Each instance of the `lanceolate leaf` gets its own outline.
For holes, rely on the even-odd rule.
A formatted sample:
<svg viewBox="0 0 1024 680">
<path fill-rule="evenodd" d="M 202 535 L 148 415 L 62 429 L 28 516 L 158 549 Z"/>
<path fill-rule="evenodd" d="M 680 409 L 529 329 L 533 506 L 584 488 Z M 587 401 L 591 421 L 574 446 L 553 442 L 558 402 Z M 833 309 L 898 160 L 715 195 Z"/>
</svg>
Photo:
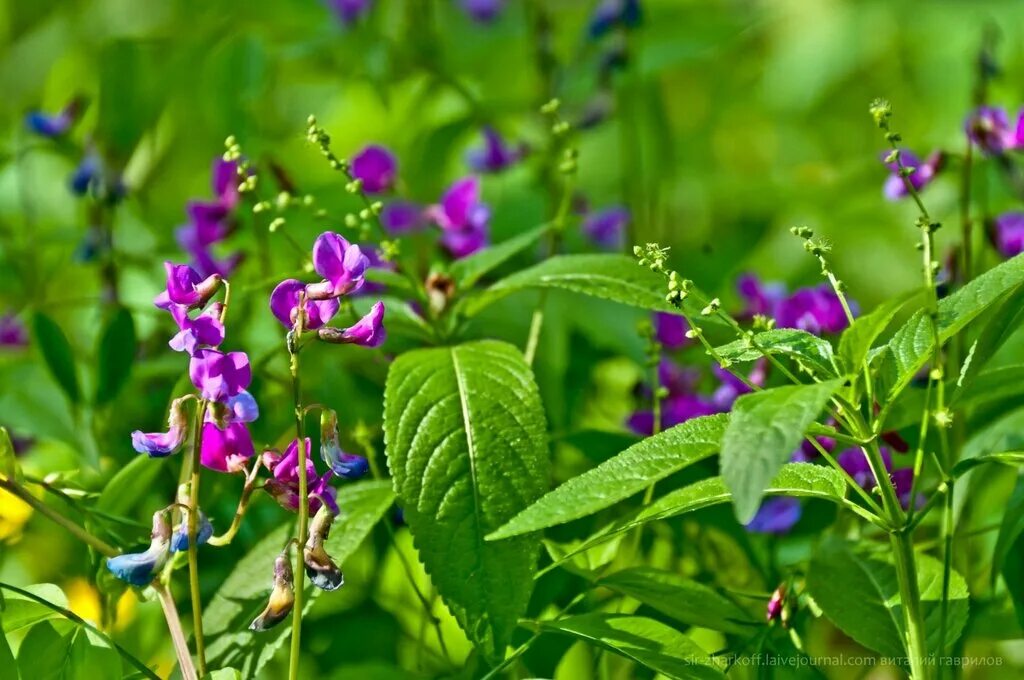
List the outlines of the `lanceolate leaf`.
<svg viewBox="0 0 1024 680">
<path fill-rule="evenodd" d="M 752 340 L 740 339 L 715 349 L 724 359 L 734 362 L 747 362 L 759 359 L 766 353 L 786 355 L 825 376 L 833 376 L 837 375 L 832 346 L 828 341 L 802 330 L 789 328 L 769 330 L 756 334 Z"/>
<path fill-rule="evenodd" d="M 468 290 L 485 275 L 522 251 L 533 245 L 550 229 L 550 225 L 542 225 L 514 237 L 496 245 L 482 250 L 467 257 L 457 260 L 451 267 L 451 273 L 455 280 L 458 290 Z"/>
<path fill-rule="evenodd" d="M 294 523 L 289 521 L 267 535 L 240 560 L 205 609 L 203 619 L 207 645 L 207 657 L 212 667 L 229 666 L 243 670 L 243 677 L 259 677 L 260 669 L 270 660 L 289 634 L 290 626 L 287 621 L 266 632 L 255 633 L 248 630 L 248 626 L 266 604 L 271 587 L 273 562 L 294 532 Z M 341 512 L 330 532 L 325 548 L 339 566 L 344 570 L 344 563 L 393 504 L 394 493 L 388 481 L 369 481 L 344 485 L 338 488 L 338 502 Z M 305 606 L 307 612 L 321 591 L 307 584 Z"/>
<path fill-rule="evenodd" d="M 896 572 L 891 562 L 889 551 L 877 551 L 873 554 L 859 551 L 856 546 L 836 538 L 828 538 L 821 544 L 812 559 L 807 578 L 808 589 L 827 617 L 844 632 L 862 645 L 882 654 L 897 657 L 905 656 L 903 616 Z M 942 563 L 934 558 L 918 553 L 915 558 L 928 651 L 938 651 L 941 623 Z M 963 578 L 954 570 L 950 584 L 946 629 L 946 649 L 950 649 L 959 637 L 968 617 L 968 591 Z"/>
<path fill-rule="evenodd" d="M 703 680 L 724 678 L 723 666 L 687 636 L 660 622 L 649 618 L 616 614 L 591 613 L 543 622 L 542 630 L 566 634 L 605 648 L 671 678 Z"/>
<path fill-rule="evenodd" d="M 51 373 L 71 402 L 77 404 L 81 398 L 72 349 L 66 337 L 61 329 L 53 319 L 40 312 L 35 314 L 33 321 L 35 339 L 46 363 Z"/>
<path fill-rule="evenodd" d="M 531 592 L 539 546 L 538 534 L 490 544 L 483 538 L 540 497 L 548 482 L 548 464 L 545 416 L 531 371 L 518 349 L 500 341 L 481 341 L 451 347 L 413 351 L 400 356 L 390 368 L 385 393 L 385 432 L 388 463 L 421 559 L 442 597 L 472 641 L 489 661 L 502 657 L 518 618 L 523 614 Z"/>
<path fill-rule="evenodd" d="M 710 456 L 718 451 L 728 418 L 723 414 L 693 419 L 635 444 L 592 469 L 567 481 L 518 514 L 500 528 L 487 536 L 487 540 L 497 540 L 528 533 L 571 521 L 594 513 L 643 490 L 659 480 L 687 466 Z"/>
<path fill-rule="evenodd" d="M 134 321 L 129 310 L 119 306 L 110 317 L 102 332 L 97 353 L 98 371 L 95 403 L 102 404 L 110 402 L 124 385 L 130 374 L 136 351 L 136 337 Z"/>
<path fill-rule="evenodd" d="M 732 493 L 736 515 L 741 523 L 748 523 L 756 513 L 765 489 L 799 444 L 808 428 L 818 416 L 831 396 L 841 384 L 841 379 L 828 382 L 786 386 L 743 395 L 736 401 L 722 442 L 721 465 L 722 476 Z"/>
<path fill-rule="evenodd" d="M 895 298 L 885 302 L 868 314 L 858 317 L 841 335 L 839 345 L 839 356 L 848 372 L 855 373 L 859 371 L 866 360 L 874 342 L 884 332 L 898 312 L 912 299 L 919 295 L 918 290 L 912 293 Z"/>
<path fill-rule="evenodd" d="M 992 564 L 992 583 L 994 584 L 999 573 L 1008 573 L 1004 570 L 1020 571 L 1022 566 L 1020 551 L 1014 550 L 1015 545 L 1019 544 L 1019 539 L 1024 533 L 1024 476 L 1018 478 L 1013 492 L 1006 506 L 995 547 Z M 1014 605 L 1019 615 L 1024 614 L 1020 607 L 1024 602 L 1021 598 L 1024 594 L 1020 592 L 1013 593 L 1013 578 L 1007 578 L 1007 585 L 1011 587 L 1011 593 L 1014 597 Z M 1013 559 L 1007 560 L 1009 555 L 1014 555 Z M 1023 622 L 1024 617 L 1020 617 Z"/>
<path fill-rule="evenodd" d="M 754 626 L 760 625 L 760 621 L 712 588 L 674 572 L 647 567 L 636 567 L 614 573 L 600 580 L 597 584 L 633 598 L 672 618 L 685 624 L 736 634 L 750 634 Z"/>
</svg>

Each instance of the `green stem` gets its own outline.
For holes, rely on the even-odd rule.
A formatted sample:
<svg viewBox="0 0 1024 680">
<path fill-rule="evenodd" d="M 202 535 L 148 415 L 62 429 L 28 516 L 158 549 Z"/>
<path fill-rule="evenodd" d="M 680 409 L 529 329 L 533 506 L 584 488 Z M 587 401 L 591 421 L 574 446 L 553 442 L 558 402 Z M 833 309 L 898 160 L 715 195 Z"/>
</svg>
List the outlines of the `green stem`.
<svg viewBox="0 0 1024 680">
<path fill-rule="evenodd" d="M 118 555 L 121 551 L 90 533 L 76 523 L 68 519 L 45 504 L 12 480 L 0 477 L 0 487 L 12 494 L 30 506 L 42 515 L 63 527 L 79 540 L 88 545 L 104 556 L 111 557 Z"/>
<path fill-rule="evenodd" d="M 198 555 L 199 497 L 200 471 L 200 459 L 204 421 L 208 405 L 208 400 L 201 400 L 197 410 L 193 441 L 189 490 L 188 533 L 188 561 L 190 590 L 198 670 L 201 677 L 207 674 L 205 655 L 205 642 L 203 632 L 201 597 L 199 578 Z"/>
<path fill-rule="evenodd" d="M 289 344 L 290 370 L 292 378 L 295 423 L 297 442 L 299 487 L 297 541 L 294 571 L 295 585 L 295 599 L 293 611 L 288 680 L 298 680 L 301 642 L 301 620 L 303 607 L 305 570 L 303 553 L 308 537 L 308 485 L 306 465 L 307 461 L 307 453 L 305 444 L 301 395 L 298 340 L 303 332 L 304 314 L 298 314 L 295 326 L 293 330 L 295 341 L 294 350 Z M 300 295 L 299 309 L 304 309 L 305 305 L 304 295 Z"/>
<path fill-rule="evenodd" d="M 179 667 L 183 680 L 197 680 L 198 676 L 191 657 L 174 600 L 168 586 L 158 580 L 151 584 L 158 596 L 164 616 L 168 626 Z"/>
<path fill-rule="evenodd" d="M 208 540 L 208 544 L 214 546 L 222 546 L 230 544 L 240 528 L 242 521 L 247 510 L 249 500 L 254 489 L 254 484 L 259 467 L 259 463 L 256 463 L 246 477 L 237 508 L 229 529 L 222 534 L 212 537 Z"/>
<path fill-rule="evenodd" d="M 901 531 L 891 534 L 891 543 L 894 555 L 894 561 L 897 572 L 901 601 L 906 629 L 906 641 L 912 680 L 927 680 L 929 673 L 926 663 L 927 651 L 922 613 L 920 607 L 920 599 L 912 541 L 909 534 Z"/>
</svg>

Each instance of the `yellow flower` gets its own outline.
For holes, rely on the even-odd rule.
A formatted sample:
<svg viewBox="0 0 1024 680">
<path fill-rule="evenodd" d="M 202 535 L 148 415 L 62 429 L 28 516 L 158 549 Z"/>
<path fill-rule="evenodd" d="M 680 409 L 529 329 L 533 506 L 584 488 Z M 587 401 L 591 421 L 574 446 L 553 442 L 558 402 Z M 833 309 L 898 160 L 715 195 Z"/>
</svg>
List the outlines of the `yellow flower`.
<svg viewBox="0 0 1024 680">
<path fill-rule="evenodd" d="M 21 530 L 32 514 L 32 508 L 16 497 L 0 488 L 0 541 L 13 543 L 20 539 Z"/>
</svg>

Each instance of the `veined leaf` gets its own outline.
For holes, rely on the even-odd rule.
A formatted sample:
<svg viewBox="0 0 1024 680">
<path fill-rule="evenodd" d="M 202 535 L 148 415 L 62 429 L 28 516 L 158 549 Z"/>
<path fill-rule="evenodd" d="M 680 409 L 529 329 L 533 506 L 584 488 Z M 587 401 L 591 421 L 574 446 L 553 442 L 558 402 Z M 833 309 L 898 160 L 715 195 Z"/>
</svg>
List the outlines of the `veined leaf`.
<svg viewBox="0 0 1024 680">
<path fill-rule="evenodd" d="M 451 265 L 450 272 L 456 282 L 457 289 L 461 291 L 469 290 L 485 275 L 522 251 L 534 244 L 545 234 L 549 231 L 550 225 L 546 224 L 525 232 L 503 242 L 458 260 Z"/>
<path fill-rule="evenodd" d="M 826 382 L 780 387 L 742 395 L 736 401 L 722 441 L 720 464 L 722 476 L 732 493 L 736 516 L 741 523 L 748 523 L 757 512 L 763 495 L 770 482 L 796 449 L 808 428 L 819 415 L 831 396 L 842 383 L 841 379 Z"/>
<path fill-rule="evenodd" d="M 251 633 L 247 627 L 266 604 L 272 580 L 273 562 L 294 532 L 293 522 L 289 521 L 268 534 L 243 557 L 225 580 L 204 611 L 203 619 L 210 665 L 220 667 L 228 666 L 242 670 L 244 677 L 259 677 L 260 670 L 274 655 L 289 635 L 290 626 L 283 622 L 269 632 Z M 325 548 L 343 570 L 345 560 L 354 552 L 393 503 L 394 493 L 389 482 L 381 480 L 348 484 L 338 488 L 338 502 L 341 512 L 330 533 Z M 313 605 L 321 590 L 307 584 L 304 613 Z"/>
<path fill-rule="evenodd" d="M 1024 281 L 1024 253 L 1000 264 L 979 276 L 951 295 L 938 302 L 938 334 L 940 343 L 944 343 L 959 332 L 992 305 L 1002 300 L 1005 295 L 1017 289 Z M 925 310 L 919 310 L 896 333 L 886 346 L 884 369 L 889 381 L 888 399 L 892 399 L 905 388 L 912 378 L 928 361 L 933 351 L 934 341 L 930 318 Z"/>
<path fill-rule="evenodd" d="M 685 624 L 736 634 L 751 634 L 753 626 L 759 626 L 761 622 L 736 604 L 709 586 L 676 573 L 649 567 L 637 567 L 616 572 L 600 580 L 597 584 L 633 598 L 672 618 Z"/>
<path fill-rule="evenodd" d="M 390 367 L 385 393 L 385 436 L 387 457 L 394 483 L 423 562 L 438 591 L 472 641 L 486 658 L 494 661 L 502 656 L 519 617 L 524 613 L 530 595 L 540 543 L 538 535 L 524 536 L 498 543 L 487 543 L 483 538 L 540 497 L 548 483 L 548 460 L 544 412 L 531 370 L 516 347 L 497 341 L 479 341 L 451 347 L 411 351 L 400 356 Z"/>
<path fill-rule="evenodd" d="M 896 571 L 889 551 L 872 555 L 858 550 L 854 545 L 837 538 L 829 538 L 822 543 L 812 558 L 807 580 L 808 590 L 829 619 L 849 636 L 866 647 L 882 654 L 897 657 L 906 656 L 904 624 Z M 934 652 L 939 649 L 939 638 L 941 625 L 942 563 L 932 557 L 918 553 L 915 558 L 928 650 Z M 969 597 L 965 580 L 953 570 L 950 585 L 946 627 L 946 649 L 952 648 L 967 621 Z"/>
<path fill-rule="evenodd" d="M 684 634 L 658 621 L 643 617 L 615 614 L 593 613 L 567 617 L 541 623 L 541 630 L 566 634 L 605 648 L 671 678 L 702 680 L 724 678 L 723 665 Z"/>
<path fill-rule="evenodd" d="M 812 368 L 820 374 L 827 376 L 837 375 L 832 346 L 827 340 L 798 329 L 783 328 L 757 333 L 753 338 L 753 342 L 747 339 L 740 339 L 715 348 L 721 357 L 732 362 L 747 362 L 757 360 L 766 354 L 779 354 L 787 356 Z"/>
<path fill-rule="evenodd" d="M 47 315 L 38 312 L 34 315 L 33 322 L 35 338 L 44 359 L 52 375 L 73 404 L 79 403 L 81 398 L 72 348 L 65 335 L 57 323 Z"/>
<path fill-rule="evenodd" d="M 3 597 L 3 607 L 0 613 L 3 617 L 3 631 L 9 634 L 48 619 L 60 618 L 60 614 L 52 607 L 48 607 L 30 598 L 16 592 L 4 592 Z M 67 608 L 68 602 L 64 592 L 57 586 L 53 584 L 37 584 L 23 587 L 25 590 L 61 608 Z"/>
<path fill-rule="evenodd" d="M 896 297 L 883 303 L 867 314 L 859 317 L 842 333 L 839 343 L 839 357 L 849 373 L 857 373 L 866 360 L 873 344 L 889 325 L 902 308 L 911 300 L 920 295 L 920 291 L 916 290 L 909 294 Z"/>
<path fill-rule="evenodd" d="M 98 375 L 95 402 L 99 404 L 106 404 L 114 399 L 129 377 L 136 352 L 136 336 L 134 323 L 130 310 L 119 306 L 106 323 L 100 339 L 97 353 Z"/>
<path fill-rule="evenodd" d="M 594 513 L 643 490 L 659 480 L 691 464 L 709 457 L 719 450 L 728 419 L 726 415 L 720 414 L 693 419 L 637 443 L 588 471 L 569 480 L 520 512 L 507 523 L 487 536 L 487 540 L 497 540 L 528 533 L 571 521 Z"/>
</svg>

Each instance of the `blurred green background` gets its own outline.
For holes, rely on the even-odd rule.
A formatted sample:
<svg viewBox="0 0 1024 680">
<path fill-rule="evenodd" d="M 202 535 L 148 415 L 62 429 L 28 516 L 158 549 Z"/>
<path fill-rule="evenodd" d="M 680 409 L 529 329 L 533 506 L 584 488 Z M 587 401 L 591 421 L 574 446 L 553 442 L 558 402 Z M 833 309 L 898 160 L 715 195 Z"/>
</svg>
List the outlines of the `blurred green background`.
<svg viewBox="0 0 1024 680">
<path fill-rule="evenodd" d="M 936 148 L 962 151 L 964 118 L 971 106 L 978 51 L 988 30 L 1003 74 L 991 83 L 990 100 L 1015 112 L 1024 99 L 1024 3 L 819 0 L 643 0 L 643 25 L 624 34 L 591 41 L 585 28 L 595 3 L 583 0 L 509 0 L 494 23 L 471 22 L 454 0 L 378 0 L 366 18 L 346 27 L 318 0 L 99 0 L 58 2 L 0 1 L 0 314 L 11 312 L 27 324 L 35 309 L 54 317 L 71 340 L 83 385 L 94 382 L 97 341 L 111 305 L 102 297 L 103 263 L 82 255 L 94 234 L 95 211 L 66 189 L 81 148 L 93 144 L 110 168 L 123 172 L 128 197 L 108 219 L 119 301 L 133 313 L 139 344 L 130 380 L 112 405 L 71 407 L 32 348 L 0 350 L 0 423 L 37 442 L 24 462 L 35 474 L 59 473 L 89 491 L 134 458 L 129 432 L 157 429 L 184 372 L 185 360 L 165 348 L 171 323 L 150 304 L 162 284 L 162 260 L 182 258 L 173 230 L 185 222 L 185 201 L 209 196 L 209 166 L 231 134 L 258 166 L 280 166 L 299 190 L 333 213 L 354 207 L 342 184 L 305 139 L 305 119 L 314 112 L 344 156 L 373 141 L 398 154 L 400 194 L 428 204 L 467 170 L 463 159 L 485 123 L 540 150 L 548 133 L 537 107 L 556 94 L 570 119 L 601 108 L 607 119 L 579 133 L 579 189 L 595 208 L 623 203 L 632 210 L 631 240 L 671 245 L 674 268 L 729 300 L 736 274 L 748 270 L 794 285 L 818 282 L 818 268 L 787 229 L 805 223 L 833 242 L 835 267 L 863 308 L 913 286 L 919 276 L 912 205 L 883 201 L 882 139 L 866 112 L 870 99 L 887 97 L 907 146 L 922 155 Z M 586 423 L 615 428 L 629 409 L 641 351 L 634 311 L 554 297 L 556 315 L 542 345 L 538 370 L 554 431 L 568 434 Z M 228 347 L 247 350 L 258 368 L 253 388 L 264 413 L 253 429 L 258 443 L 284 443 L 290 416 L 282 329 L 266 311 L 266 296 L 277 280 L 300 264 L 290 246 L 249 215 L 229 244 L 250 254 L 238 273 Z M 372 660 L 417 669 L 412 594 L 381 578 L 372 597 L 357 586 L 322 601 L 313 615 L 331 623 L 306 641 L 319 669 Z M 16 583 L 55 582 L 88 601 L 95 596 L 83 551 L 42 520 L 28 518 L 4 495 L 0 523 L 0 580 Z M 312 353 L 308 398 L 341 407 L 344 425 L 379 425 L 381 384 L 388 364 L 347 350 Z M 535 155 L 504 174 L 484 178 L 484 199 L 492 206 L 495 242 L 541 224 L 554 209 Z M 91 101 L 66 146 L 32 136 L 23 125 L 28 110 L 57 111 L 76 94 Z M 283 516 L 274 504 L 260 502 L 236 545 L 204 564 L 204 589 L 212 593 L 243 549 Z M 520 295 L 473 332 L 523 341 L 533 299 Z M 170 659 L 157 609 L 147 603 L 134 616 L 147 622 L 121 632 L 131 648 Z M 353 584 L 397 567 L 381 535 L 346 566 Z M 135 499 L 130 509 L 137 520 L 173 492 L 176 461 L 153 462 L 152 496 Z M 925 192 L 933 214 L 954 224 L 959 194 L 954 172 Z M 237 494 L 236 480 L 218 477 L 203 490 L 220 516 L 229 517 Z M 288 234 L 306 247 L 330 222 L 304 215 L 288 221 Z M 598 72 L 611 52 L 626 60 L 607 80 Z M 992 180 L 991 211 L 1014 207 Z M 576 233 L 567 247 L 580 251 L 592 248 Z M 146 532 L 124 529 L 129 544 Z M 956 237 L 952 228 L 938 232 L 940 241 Z"/>
</svg>

